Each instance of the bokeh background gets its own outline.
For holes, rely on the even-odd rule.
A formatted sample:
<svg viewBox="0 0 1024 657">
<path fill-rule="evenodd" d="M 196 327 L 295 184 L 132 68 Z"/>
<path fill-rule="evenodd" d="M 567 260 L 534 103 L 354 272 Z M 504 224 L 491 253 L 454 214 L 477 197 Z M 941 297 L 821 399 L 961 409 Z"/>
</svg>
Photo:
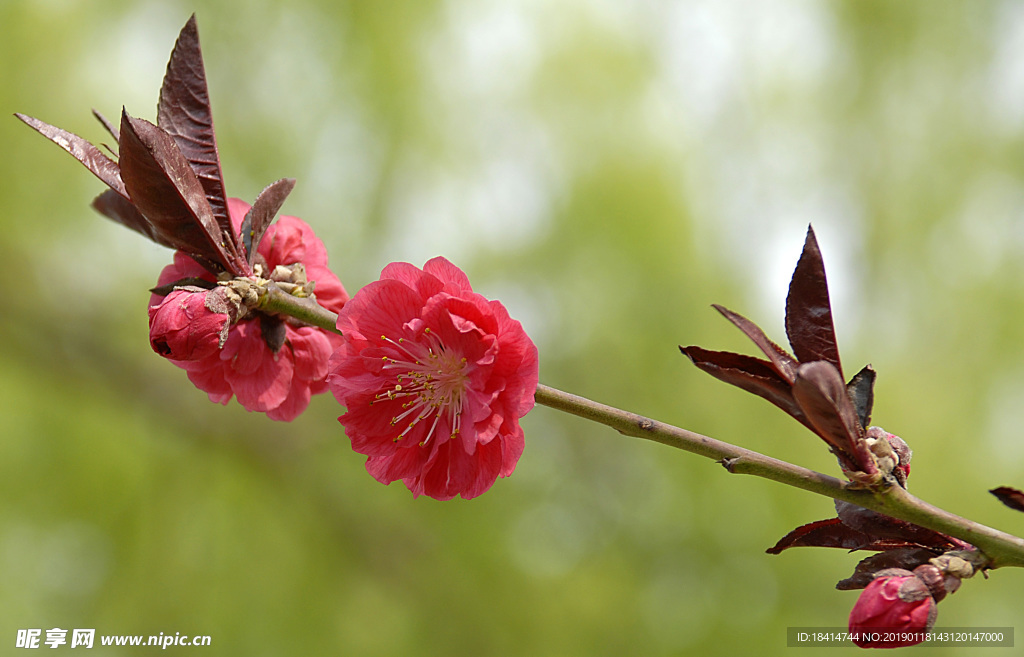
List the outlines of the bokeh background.
<svg viewBox="0 0 1024 657">
<path fill-rule="evenodd" d="M 859 556 L 820 549 L 763 554 L 788 529 L 834 514 L 829 501 L 757 479 L 732 476 L 713 463 L 539 407 L 524 419 L 528 446 L 516 472 L 478 500 L 437 502 L 370 479 L 335 419 L 342 411 L 328 394 L 290 425 L 211 402 L 147 346 L 146 292 L 171 254 L 93 213 L 87 204 L 103 187 L 84 168 L 9 115 L 22 111 L 99 142 L 106 138 L 89 109 L 152 118 L 166 60 L 180 26 L 197 10 L 228 192 L 249 200 L 279 176 L 299 178 L 284 211 L 307 219 L 327 243 L 332 265 L 352 294 L 389 262 L 445 255 L 465 269 L 480 292 L 503 301 L 540 346 L 542 382 L 827 472 L 838 472 L 822 443 L 771 405 L 698 372 L 676 350 L 679 343 L 750 352 L 752 346 L 708 306 L 720 302 L 751 317 L 780 341 L 786 286 L 810 221 L 824 250 L 843 358 L 850 372 L 871 361 L 879 373 L 874 421 L 904 437 L 915 450 L 912 491 L 935 504 L 1013 532 L 1024 533 L 1024 517 L 1002 507 L 986 489 L 1024 483 L 1024 9 L 1018 2 L 766 1 L 459 0 L 370 3 L 305 0 L 236 2 L 4 0 L 0 4 L 0 129 L 4 211 L 0 217 L 0 647 L 12 652 L 17 628 L 96 628 L 99 634 L 209 634 L 214 646 L 177 652 L 235 655 L 785 655 L 787 626 L 843 626 L 857 593 L 834 591 Z M 1021 626 L 1024 573 L 998 570 L 940 604 L 939 626 Z M 96 649 L 93 654 L 141 654 L 146 648 Z"/>
</svg>

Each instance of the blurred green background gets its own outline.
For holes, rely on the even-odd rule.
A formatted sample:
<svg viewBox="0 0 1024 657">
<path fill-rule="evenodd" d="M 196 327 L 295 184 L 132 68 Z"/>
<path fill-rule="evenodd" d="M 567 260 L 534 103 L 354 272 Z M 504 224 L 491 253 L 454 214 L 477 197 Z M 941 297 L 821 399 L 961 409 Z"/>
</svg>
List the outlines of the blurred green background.
<svg viewBox="0 0 1024 657">
<path fill-rule="evenodd" d="M 809 221 L 815 226 L 828 268 L 841 347 L 848 374 L 870 361 L 879 372 L 874 422 L 903 436 L 915 450 L 912 491 L 937 505 L 1019 534 L 1024 521 L 985 492 L 996 485 L 1024 485 L 1024 6 L 1017 2 L 747 1 L 646 2 L 507 0 L 424 2 L 238 2 L 7 0 L 0 1 L 0 86 L 3 198 L 0 303 L 0 652 L 13 651 L 17 628 L 96 628 L 99 634 L 209 634 L 212 648 L 178 648 L 179 654 L 268 655 L 784 655 L 788 626 L 843 626 L 857 594 L 832 590 L 859 558 L 839 550 L 794 550 L 772 558 L 763 551 L 798 524 L 834 515 L 829 501 L 757 479 L 730 476 L 713 463 L 539 407 L 524 419 L 528 446 L 516 472 L 478 500 L 439 503 L 371 480 L 334 419 L 342 411 L 328 394 L 290 425 L 211 402 L 147 346 L 147 292 L 171 253 L 95 215 L 87 205 L 103 187 L 85 169 L 9 115 L 21 111 L 100 142 L 106 137 L 89 110 L 154 118 L 156 96 L 176 33 L 197 10 L 228 193 L 249 200 L 279 176 L 300 180 L 284 211 L 307 219 L 327 244 L 335 270 L 352 294 L 389 262 L 445 255 L 465 269 L 479 291 L 506 304 L 539 344 L 542 382 L 833 474 L 838 471 L 821 442 L 768 404 L 701 374 L 679 355 L 678 343 L 751 352 L 752 346 L 708 306 L 720 302 L 750 317 L 781 341 L 784 294 Z M 940 604 L 939 626 L 1021 626 L 1022 572 L 996 570 Z M 96 649 L 95 654 L 140 654 L 147 648 Z"/>
</svg>

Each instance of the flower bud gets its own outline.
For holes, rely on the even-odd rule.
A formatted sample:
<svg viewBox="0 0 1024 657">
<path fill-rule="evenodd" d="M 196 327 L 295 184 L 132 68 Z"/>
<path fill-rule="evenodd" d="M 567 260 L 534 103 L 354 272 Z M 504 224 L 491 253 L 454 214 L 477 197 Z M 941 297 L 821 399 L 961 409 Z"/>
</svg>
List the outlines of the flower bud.
<svg viewBox="0 0 1024 657">
<path fill-rule="evenodd" d="M 929 563 L 920 565 L 913 570 L 914 575 L 922 581 L 928 588 L 932 597 L 936 603 L 940 602 L 950 591 L 946 588 L 947 575 L 935 566 Z M 958 582 L 958 579 L 952 578 Z"/>
<path fill-rule="evenodd" d="M 879 469 L 884 474 L 894 476 L 902 487 L 906 488 L 906 481 L 909 476 L 912 452 L 907 443 L 898 436 L 892 434 L 877 426 L 872 426 L 867 429 L 865 442 L 874 456 Z"/>
<path fill-rule="evenodd" d="M 238 311 L 227 297 L 231 293 L 223 286 L 209 290 L 192 286 L 176 287 L 158 305 L 149 307 L 150 337 L 151 348 L 158 354 L 172 360 L 183 361 L 199 360 L 215 353 L 224 343 L 233 317 Z"/>
<path fill-rule="evenodd" d="M 880 570 L 875 579 L 865 588 L 851 611 L 848 629 L 858 637 L 854 641 L 859 647 L 882 648 L 892 648 L 919 644 L 925 639 L 924 635 L 934 624 L 937 612 L 936 604 L 927 585 L 911 571 L 898 568 Z M 891 641 L 871 640 L 886 634 Z"/>
<path fill-rule="evenodd" d="M 969 552 L 962 551 L 957 553 L 950 552 L 939 556 L 931 560 L 931 563 L 945 573 L 961 579 L 966 579 L 972 577 L 975 573 L 975 569 L 971 562 L 960 555 L 970 556 Z"/>
</svg>

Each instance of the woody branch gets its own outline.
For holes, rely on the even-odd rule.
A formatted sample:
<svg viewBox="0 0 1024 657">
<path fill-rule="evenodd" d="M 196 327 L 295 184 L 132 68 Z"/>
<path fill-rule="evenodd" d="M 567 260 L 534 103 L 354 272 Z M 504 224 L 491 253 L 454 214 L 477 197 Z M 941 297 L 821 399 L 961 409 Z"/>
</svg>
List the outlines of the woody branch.
<svg viewBox="0 0 1024 657">
<path fill-rule="evenodd" d="M 878 490 L 858 489 L 837 478 L 722 441 L 574 395 L 540 384 L 534 394 L 537 403 L 606 425 L 625 435 L 657 442 L 720 462 L 732 473 L 753 475 L 831 498 L 848 502 L 958 538 L 978 547 L 984 553 L 989 568 L 1015 566 L 1024 568 L 1024 539 L 958 516 L 921 500 L 897 485 Z M 318 305 L 314 300 L 290 295 L 271 282 L 260 293 L 257 309 L 265 312 L 290 316 L 323 329 L 336 332 L 336 314 Z"/>
</svg>

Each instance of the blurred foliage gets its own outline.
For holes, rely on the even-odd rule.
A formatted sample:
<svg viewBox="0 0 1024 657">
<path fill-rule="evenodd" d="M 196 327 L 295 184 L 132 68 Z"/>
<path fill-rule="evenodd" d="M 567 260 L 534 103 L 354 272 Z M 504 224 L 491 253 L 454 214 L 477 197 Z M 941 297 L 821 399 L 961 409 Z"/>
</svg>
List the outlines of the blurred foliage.
<svg viewBox="0 0 1024 657">
<path fill-rule="evenodd" d="M 707 306 L 717 301 L 751 317 L 781 341 L 784 292 L 808 222 L 814 222 L 828 267 L 843 357 L 851 372 L 870 360 L 879 372 L 875 420 L 915 448 L 913 491 L 944 508 L 1021 534 L 1024 523 L 985 492 L 994 485 L 1024 486 L 1024 71 L 1024 10 L 1011 1 L 643 2 L 502 0 L 417 2 L 235 2 L 8 0 L 0 4 L 0 101 L 7 112 L 25 112 L 95 140 L 104 138 L 88 109 L 151 118 L 173 37 L 193 9 L 197 9 L 228 192 L 249 199 L 282 175 L 300 179 L 284 212 L 303 216 L 325 240 L 338 274 L 353 293 L 389 262 L 445 255 L 467 270 L 478 291 L 504 301 L 541 347 L 543 382 L 834 474 L 837 468 L 820 442 L 772 407 L 695 371 L 677 352 L 677 343 L 749 351 L 743 338 Z M 11 646 L 18 628 L 96 628 L 99 634 L 210 634 L 215 654 L 489 655 L 784 654 L 787 626 L 842 626 L 857 594 L 832 590 L 859 558 L 839 551 L 794 550 L 773 558 L 762 553 L 793 526 L 833 515 L 830 502 L 760 480 L 731 477 L 714 464 L 537 407 L 525 420 L 528 447 L 516 473 L 478 500 L 437 503 L 372 481 L 340 431 L 334 399 L 322 396 L 292 425 L 214 404 L 147 348 L 146 292 L 171 254 L 92 214 L 87 204 L 102 186 L 70 158 L 10 117 L 2 122 L 4 199 L 0 333 L 0 395 L 4 406 L 0 462 L 0 640 Z M 940 605 L 939 626 L 1014 626 L 1020 619 L 1021 572 L 1001 571 L 969 583 Z"/>
</svg>

